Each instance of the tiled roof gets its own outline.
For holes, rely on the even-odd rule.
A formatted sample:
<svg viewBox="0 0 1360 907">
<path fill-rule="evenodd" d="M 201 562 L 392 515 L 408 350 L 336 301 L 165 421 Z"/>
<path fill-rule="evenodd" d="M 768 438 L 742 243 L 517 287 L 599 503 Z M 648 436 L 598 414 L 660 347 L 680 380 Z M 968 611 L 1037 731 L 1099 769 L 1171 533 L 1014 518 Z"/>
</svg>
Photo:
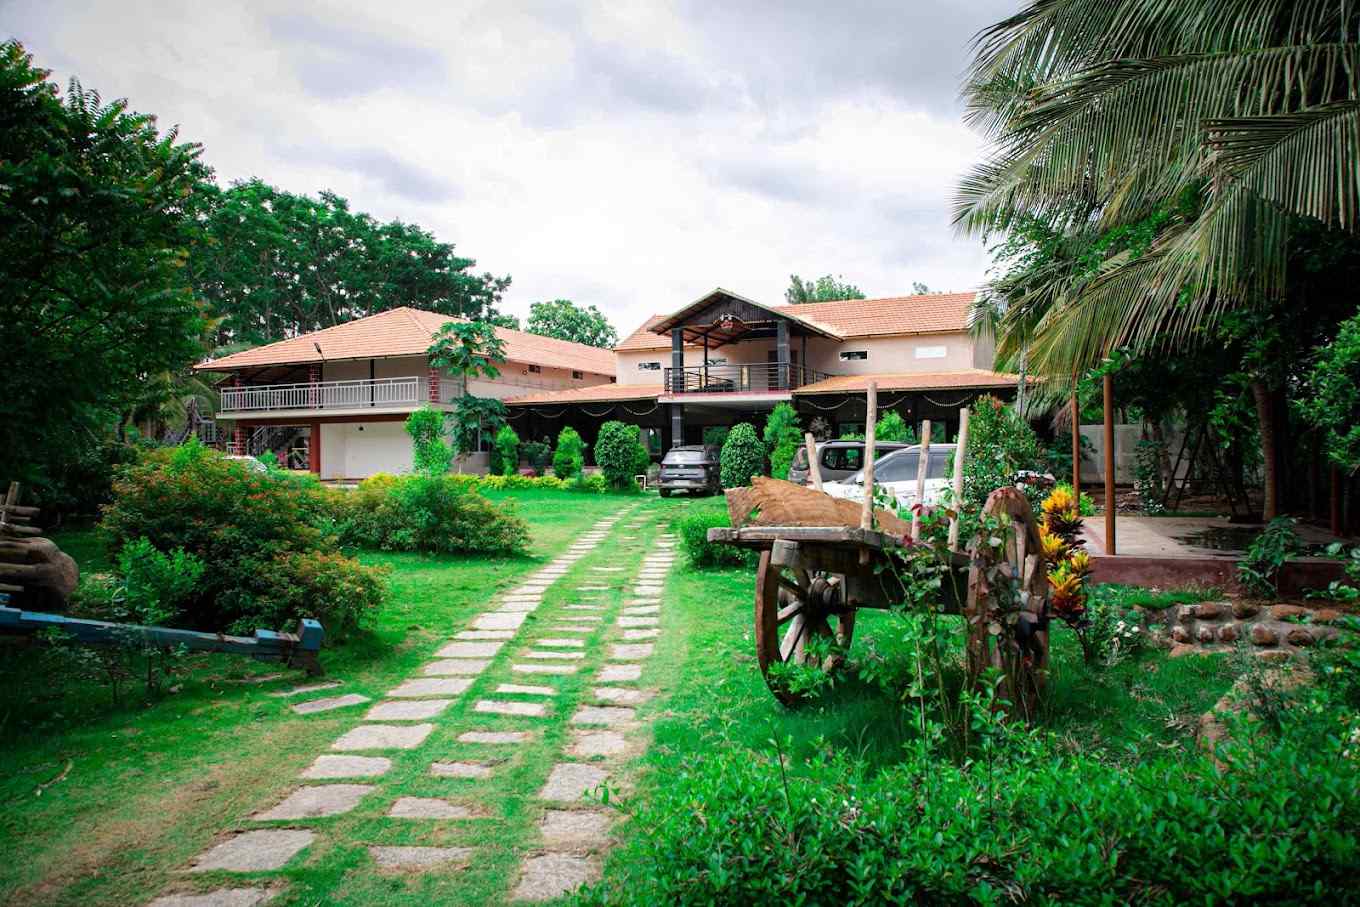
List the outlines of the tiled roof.
<svg viewBox="0 0 1360 907">
<path fill-rule="evenodd" d="M 864 393 L 870 381 L 876 381 L 879 391 L 900 391 L 911 390 L 920 391 L 974 388 L 1002 388 L 1015 386 L 1019 379 L 1018 375 L 979 369 L 963 369 L 954 371 L 835 376 L 793 390 L 793 395 L 809 395 L 833 393 Z"/>
<path fill-rule="evenodd" d="M 616 402 L 634 400 L 657 399 L 664 391 L 664 384 L 603 384 L 587 387 L 578 387 L 554 391 L 547 391 L 506 399 L 502 402 L 508 405 L 527 405 Z"/>
<path fill-rule="evenodd" d="M 430 345 L 433 334 L 445 323 L 459 319 L 443 314 L 406 307 L 399 307 L 339 325 L 201 363 L 197 370 L 218 371 L 287 364 L 306 364 L 331 361 L 423 355 Z M 508 360 L 549 367 L 577 370 L 612 376 L 615 372 L 615 355 L 609 350 L 498 327 L 495 332 L 504 343 Z M 316 351 L 315 344 L 321 345 L 321 355 Z"/>
<path fill-rule="evenodd" d="M 773 306 L 769 308 L 828 328 L 846 338 L 964 331 L 968 326 L 968 313 L 975 294 L 967 293 L 931 294 Z M 652 333 L 652 328 L 666 319 L 668 315 L 655 315 L 614 348 L 621 352 L 670 349 L 670 337 Z"/>
</svg>

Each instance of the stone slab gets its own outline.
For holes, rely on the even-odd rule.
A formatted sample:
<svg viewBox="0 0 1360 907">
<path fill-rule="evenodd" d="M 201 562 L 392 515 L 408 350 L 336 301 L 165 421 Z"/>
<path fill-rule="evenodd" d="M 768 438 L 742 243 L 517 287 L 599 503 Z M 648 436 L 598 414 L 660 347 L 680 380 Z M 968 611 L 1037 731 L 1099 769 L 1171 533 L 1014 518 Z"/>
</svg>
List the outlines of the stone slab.
<svg viewBox="0 0 1360 907">
<path fill-rule="evenodd" d="M 454 804 L 439 798 L 413 797 L 400 797 L 393 804 L 387 813 L 387 817 L 398 818 L 446 820 L 469 818 L 472 814 L 468 808 L 460 804 Z"/>
<path fill-rule="evenodd" d="M 387 692 L 388 696 L 396 698 L 414 698 L 458 695 L 467 690 L 473 682 L 470 678 L 461 677 L 443 678 L 423 677 L 409 679 Z"/>
<path fill-rule="evenodd" d="M 273 871 L 281 868 L 312 842 L 315 836 L 314 832 L 300 829 L 265 829 L 239 833 L 215 845 L 196 858 L 190 871 L 199 872 L 218 870 L 237 872 Z"/>
<path fill-rule="evenodd" d="M 435 717 L 444 711 L 454 701 L 450 699 L 429 699 L 425 700 L 409 700 L 380 702 L 371 708 L 364 716 L 364 720 L 373 721 L 402 720 L 413 721 L 425 720 Z"/>
<path fill-rule="evenodd" d="M 526 674 L 557 675 L 567 675 L 576 673 L 578 668 L 574 665 L 546 664 L 513 664 L 511 672 Z"/>
<path fill-rule="evenodd" d="M 460 640 L 476 641 L 495 640 L 505 640 L 513 638 L 515 632 L 508 630 L 465 630 L 455 634 L 455 639 Z"/>
<path fill-rule="evenodd" d="M 343 681 L 336 680 L 299 686 L 291 688 L 287 690 L 272 692 L 267 695 L 275 698 L 286 697 L 337 688 L 343 685 Z"/>
<path fill-rule="evenodd" d="M 663 590 L 663 586 L 659 584 L 639 584 L 633 587 L 635 594 L 640 597 L 656 596 L 660 596 Z"/>
<path fill-rule="evenodd" d="M 319 713 L 360 704 L 370 701 L 368 697 L 358 694 L 346 694 L 341 696 L 312 700 L 297 703 L 291 706 L 292 711 L 302 715 Z"/>
<path fill-rule="evenodd" d="M 384 725 L 374 724 L 357 727 L 343 735 L 332 744 L 332 749 L 340 751 L 356 751 L 378 749 L 412 749 L 420 745 L 432 731 L 434 726 L 428 723 L 410 725 Z"/>
<path fill-rule="evenodd" d="M 310 780 L 362 777 L 375 777 L 386 773 L 391 768 L 391 760 L 385 757 L 345 756 L 324 754 L 317 757 L 311 765 L 301 773 L 299 777 Z"/>
<path fill-rule="evenodd" d="M 617 620 L 617 625 L 621 627 L 659 627 L 659 621 L 656 617 L 642 616 L 620 616 Z"/>
<path fill-rule="evenodd" d="M 601 785 L 607 779 L 607 773 L 596 766 L 578 763 L 559 763 L 554 765 L 544 786 L 538 793 L 538 799 L 565 802 L 574 802 L 580 800 L 585 794 Z"/>
<path fill-rule="evenodd" d="M 545 703 L 535 702 L 488 700 L 479 700 L 474 707 L 474 711 L 480 713 L 494 714 L 529 717 L 542 717 L 548 712 Z"/>
<path fill-rule="evenodd" d="M 426 664 L 422 669 L 422 674 L 429 676 L 471 676 L 479 674 L 489 666 L 490 661 L 485 659 L 444 659 Z"/>
<path fill-rule="evenodd" d="M 365 795 L 374 789 L 374 785 L 356 784 L 330 784 L 301 787 L 295 790 L 282 801 L 271 809 L 254 814 L 252 818 L 258 821 L 291 820 L 337 815 L 351 811 Z"/>
<path fill-rule="evenodd" d="M 457 738 L 458 742 L 496 745 L 517 744 L 525 742 L 530 736 L 529 732 L 521 731 L 470 731 L 460 734 Z"/>
<path fill-rule="evenodd" d="M 436 652 L 436 658 L 471 658 L 478 659 L 495 657 L 504 643 L 496 642 L 450 642 Z"/>
<path fill-rule="evenodd" d="M 651 699 L 653 695 L 653 691 L 616 687 L 595 687 L 592 691 L 593 698 L 601 702 L 623 705 L 636 705 L 641 704 Z"/>
<path fill-rule="evenodd" d="M 601 874 L 597 858 L 568 853 L 544 853 L 524 860 L 521 876 L 512 895 L 512 899 L 533 902 L 555 899 L 597 880 Z"/>
<path fill-rule="evenodd" d="M 651 615 L 658 614 L 660 610 L 660 605 L 636 605 L 623 608 L 622 613 L 628 615 Z"/>
<path fill-rule="evenodd" d="M 483 613 L 473 620 L 470 628 L 480 630 L 511 630 L 518 629 L 523 623 L 527 617 L 527 613 L 523 612 L 503 611 L 492 611 L 494 612 Z"/>
<path fill-rule="evenodd" d="M 528 613 L 534 611 L 541 602 L 537 601 L 530 602 L 515 600 L 506 600 L 500 607 L 499 611 L 509 613 Z"/>
<path fill-rule="evenodd" d="M 579 660 L 584 658 L 584 653 L 576 651 L 559 651 L 537 650 L 531 650 L 526 653 L 524 657 L 533 659 L 550 660 Z"/>
<path fill-rule="evenodd" d="M 488 764 L 473 762 L 454 761 L 456 762 L 434 762 L 431 766 L 430 774 L 440 777 L 478 779 L 489 777 L 492 773 L 494 767 Z"/>
<path fill-rule="evenodd" d="M 578 732 L 565 751 L 568 756 L 579 758 L 591 758 L 599 756 L 614 756 L 628 751 L 628 744 L 624 735 L 616 731 L 590 731 L 588 732 Z"/>
<path fill-rule="evenodd" d="M 276 891 L 268 888 L 225 888 L 198 894 L 172 894 L 159 897 L 149 903 L 146 907 L 255 907 L 275 897 Z"/>
<path fill-rule="evenodd" d="M 612 660 L 629 661 L 645 659 L 651 656 L 654 650 L 654 645 L 650 643 L 638 643 L 634 644 L 611 644 L 608 657 Z"/>
<path fill-rule="evenodd" d="M 642 672 L 641 666 L 636 664 L 609 664 L 602 667 L 597 675 L 597 680 L 603 683 L 626 682 L 639 680 Z"/>
<path fill-rule="evenodd" d="M 566 810 L 549 809 L 545 813 L 540 826 L 545 845 L 552 847 L 577 846 L 602 846 L 608 843 L 608 833 L 612 820 L 610 814 L 601 810 L 582 809 Z"/>
<path fill-rule="evenodd" d="M 635 710 L 629 707 L 611 706 L 582 706 L 571 717 L 571 723 L 579 725 L 613 725 L 627 723 L 633 721 L 635 717 Z"/>
<path fill-rule="evenodd" d="M 473 848 L 461 847 L 405 846 L 374 846 L 367 848 L 378 867 L 395 869 L 404 868 L 422 868 L 450 863 L 467 861 L 473 853 Z"/>
<path fill-rule="evenodd" d="M 557 694 L 557 690 L 550 686 L 528 685 L 505 683 L 499 685 L 494 692 L 498 694 L 513 694 L 547 696 L 553 696 Z"/>
<path fill-rule="evenodd" d="M 579 639 L 565 638 L 544 638 L 536 641 L 534 645 L 546 648 L 584 648 L 585 642 Z"/>
<path fill-rule="evenodd" d="M 639 640 L 654 639 L 660 636 L 660 628 L 630 628 L 623 630 L 621 635 L 624 640 Z"/>
</svg>

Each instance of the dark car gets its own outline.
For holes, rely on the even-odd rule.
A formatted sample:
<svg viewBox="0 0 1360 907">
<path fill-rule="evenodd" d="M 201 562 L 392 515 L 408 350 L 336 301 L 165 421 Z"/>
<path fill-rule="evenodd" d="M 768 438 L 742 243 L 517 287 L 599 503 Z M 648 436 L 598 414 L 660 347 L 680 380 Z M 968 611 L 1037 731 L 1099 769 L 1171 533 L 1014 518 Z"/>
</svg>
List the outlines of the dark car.
<svg viewBox="0 0 1360 907">
<path fill-rule="evenodd" d="M 827 441 L 815 444 L 822 481 L 837 481 L 847 478 L 864 467 L 864 441 Z M 788 481 L 805 486 L 812 483 L 806 446 L 799 448 L 788 474 Z M 878 441 L 875 445 L 876 458 L 887 454 L 911 446 L 904 442 Z"/>
<path fill-rule="evenodd" d="M 719 467 L 719 448 L 710 445 L 675 446 L 666 453 L 660 464 L 659 493 L 662 497 L 667 497 L 673 492 L 680 491 L 699 492 L 715 494 L 721 490 Z"/>
</svg>

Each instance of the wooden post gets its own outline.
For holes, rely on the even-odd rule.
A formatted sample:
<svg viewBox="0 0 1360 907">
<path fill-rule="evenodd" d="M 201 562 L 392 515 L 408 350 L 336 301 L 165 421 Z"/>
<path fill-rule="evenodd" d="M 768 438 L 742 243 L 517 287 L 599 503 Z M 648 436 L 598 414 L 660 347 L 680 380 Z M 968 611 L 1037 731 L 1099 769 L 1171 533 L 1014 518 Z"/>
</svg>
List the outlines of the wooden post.
<svg viewBox="0 0 1360 907">
<path fill-rule="evenodd" d="M 928 468 L 929 450 L 932 433 L 931 421 L 927 418 L 922 424 L 918 470 L 916 486 L 916 503 L 912 513 L 911 530 L 911 536 L 914 541 L 919 539 L 920 531 L 920 519 L 921 509 L 925 504 L 925 484 Z"/>
<path fill-rule="evenodd" d="M 818 491 L 823 491 L 823 482 L 817 455 L 814 437 L 811 432 L 806 432 L 804 437 L 809 465 L 809 472 L 813 482 L 813 487 Z"/>
<path fill-rule="evenodd" d="M 1072 483 L 1075 494 L 1079 494 L 1081 486 L 1081 462 L 1080 425 L 1080 410 L 1076 387 L 1076 375 L 1073 379 L 1073 387 L 1071 399 L 1072 441 Z"/>
<path fill-rule="evenodd" d="M 871 529 L 873 521 L 873 490 L 877 404 L 877 386 L 875 381 L 870 381 L 867 390 L 867 401 L 865 435 L 864 496 L 861 517 L 861 529 Z M 867 555 L 869 550 L 865 549 L 860 554 Z"/>
<path fill-rule="evenodd" d="M 1113 406 L 1113 376 L 1107 372 L 1103 378 L 1103 400 L 1105 488 L 1105 516 L 1106 554 L 1117 555 L 1116 536 L 1115 467 Z"/>
<path fill-rule="evenodd" d="M 953 476 L 953 505 L 956 515 L 951 518 L 948 541 L 950 550 L 958 551 L 959 529 L 958 512 L 962 505 L 963 491 L 963 466 L 967 448 L 969 417 L 969 408 L 961 409 Z"/>
</svg>

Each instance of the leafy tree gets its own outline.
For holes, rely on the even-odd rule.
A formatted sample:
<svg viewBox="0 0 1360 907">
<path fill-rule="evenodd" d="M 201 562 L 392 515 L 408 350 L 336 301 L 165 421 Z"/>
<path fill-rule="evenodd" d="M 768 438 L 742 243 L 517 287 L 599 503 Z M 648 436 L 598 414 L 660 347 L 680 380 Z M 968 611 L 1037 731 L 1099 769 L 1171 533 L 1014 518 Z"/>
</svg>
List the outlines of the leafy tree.
<svg viewBox="0 0 1360 907">
<path fill-rule="evenodd" d="M 354 211 L 347 200 L 329 191 L 314 197 L 286 192 L 254 178 L 222 190 L 212 187 L 205 190 L 207 242 L 197 246 L 187 262 L 191 282 L 221 317 L 218 343 L 243 342 L 254 345 L 324 328 L 400 306 L 409 306 L 478 320 L 496 317 L 495 307 L 511 280 L 472 272 L 475 261 L 455 255 L 453 244 L 441 242 L 421 227 L 396 220 L 382 224 L 366 213 Z"/>
<path fill-rule="evenodd" d="M 471 380 L 478 377 L 495 378 L 500 374 L 498 365 L 505 361 L 504 342 L 499 338 L 493 325 L 477 321 L 451 321 L 442 326 L 434 335 L 427 353 L 430 366 L 457 374 L 461 380 L 462 391 L 452 417 L 451 441 L 456 454 L 462 456 L 475 452 L 484 433 L 495 433 L 505 421 L 506 413 L 504 405 L 495 398 L 478 398 L 470 393 L 468 387 Z"/>
<path fill-rule="evenodd" d="M 776 478 L 785 479 L 799 447 L 803 442 L 796 411 L 790 404 L 781 402 L 774 407 L 767 418 L 763 435 L 765 451 L 770 461 L 770 475 Z"/>
<path fill-rule="evenodd" d="M 634 476 L 646 471 L 650 458 L 641 438 L 639 427 L 611 419 L 602 425 L 595 444 L 595 458 L 610 486 L 618 491 L 635 487 Z"/>
<path fill-rule="evenodd" d="M 0 355 L 7 376 L 0 405 L 0 476 L 39 485 L 100 445 L 140 393 L 146 376 L 180 371 L 204 354 L 198 340 L 205 320 L 182 264 L 202 238 L 197 205 L 211 177 L 196 145 L 178 142 L 176 131 L 159 132 L 152 116 L 130 112 L 126 101 L 105 102 L 74 79 L 63 97 L 18 42 L 0 43 L 0 333 Z"/>
<path fill-rule="evenodd" d="M 493 451 L 495 461 L 492 465 L 492 472 L 501 475 L 512 475 L 517 472 L 519 459 L 520 440 L 518 435 L 510 425 L 506 424 L 500 428 L 495 437 Z"/>
<path fill-rule="evenodd" d="M 559 433 L 552 459 L 553 472 L 557 478 L 565 480 L 580 476 L 584 467 L 585 444 L 577 431 L 570 427 L 564 427 Z"/>
<path fill-rule="evenodd" d="M 507 412 L 503 402 L 494 398 L 483 398 L 467 395 L 460 398 L 450 418 L 450 442 L 457 456 L 465 456 L 476 452 L 483 437 L 490 436 L 494 437 L 506 420 Z"/>
<path fill-rule="evenodd" d="M 925 295 L 932 292 L 930 288 L 924 282 L 918 281 L 912 281 L 912 293 L 915 295 Z"/>
<path fill-rule="evenodd" d="M 765 450 L 753 426 L 748 423 L 740 423 L 732 428 L 725 441 L 721 452 L 720 463 L 720 475 L 721 483 L 724 489 L 749 485 L 753 476 L 764 474 L 765 460 Z"/>
<path fill-rule="evenodd" d="M 786 291 L 786 301 L 791 304 L 796 304 L 866 298 L 864 294 L 857 286 L 843 281 L 843 277 L 828 274 L 814 280 L 804 281 L 796 274 L 790 276 L 790 286 Z"/>
<path fill-rule="evenodd" d="M 1352 471 L 1360 466 L 1360 312 L 1343 322 L 1333 341 L 1321 349 L 1311 372 L 1311 394 L 1301 402 L 1308 420 L 1323 431 L 1325 450 L 1330 460 L 1339 467 Z"/>
<path fill-rule="evenodd" d="M 552 301 L 534 302 L 525 329 L 530 333 L 607 349 L 614 347 L 618 341 L 618 334 L 602 312 L 593 304 L 586 307 L 579 306 L 566 299 L 557 299 Z"/>
<path fill-rule="evenodd" d="M 906 423 L 896 411 L 889 411 L 876 421 L 875 436 L 877 441 L 886 441 L 912 443 L 917 443 L 916 433 L 914 429 Z"/>
<path fill-rule="evenodd" d="M 405 421 L 405 429 L 413 442 L 413 469 L 421 475 L 438 476 L 447 472 L 452 462 L 453 454 L 445 439 L 447 419 L 444 412 L 425 406 L 411 413 Z"/>
</svg>

